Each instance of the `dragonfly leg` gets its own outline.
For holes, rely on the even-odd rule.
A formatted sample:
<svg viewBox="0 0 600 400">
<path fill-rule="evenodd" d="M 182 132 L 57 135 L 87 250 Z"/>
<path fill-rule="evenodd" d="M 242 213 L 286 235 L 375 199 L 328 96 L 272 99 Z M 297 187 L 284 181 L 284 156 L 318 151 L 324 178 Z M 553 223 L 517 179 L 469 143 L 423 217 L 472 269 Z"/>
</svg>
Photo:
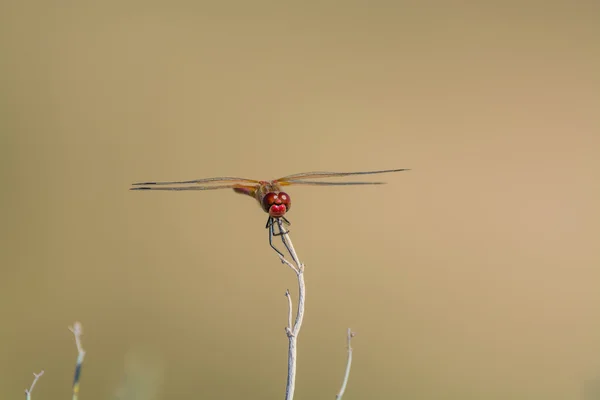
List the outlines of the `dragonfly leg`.
<svg viewBox="0 0 600 400">
<path fill-rule="evenodd" d="M 273 237 L 273 236 L 277 236 L 274 229 L 274 218 L 270 217 L 269 218 L 266 227 L 269 231 L 269 243 L 272 248 L 281 256 L 279 257 L 285 258 L 285 256 L 274 246 L 272 241 Z"/>
<path fill-rule="evenodd" d="M 290 249 L 290 245 L 288 244 L 287 235 L 283 235 L 288 233 L 290 231 L 285 231 L 284 224 L 290 225 L 291 223 L 284 217 L 280 217 L 280 218 L 276 220 L 279 230 L 279 236 L 281 236 L 281 239 L 289 254 L 294 258 L 294 263 L 295 261 L 297 265 L 299 264 L 297 260 L 294 257 L 295 252 Z"/>
<path fill-rule="evenodd" d="M 276 236 L 281 236 L 281 235 L 289 233 L 289 230 L 285 231 L 282 231 L 282 224 L 277 224 L 279 229 L 279 230 L 276 234 L 273 228 L 273 235 Z M 284 217 L 279 217 L 286 225 L 290 225 L 291 223 Z M 271 227 L 275 227 L 274 226 L 276 222 L 276 219 L 271 217 Z"/>
<path fill-rule="evenodd" d="M 269 215 L 267 222 L 265 226 L 266 229 L 269 229 L 273 224 L 273 217 L 272 219 Z"/>
</svg>

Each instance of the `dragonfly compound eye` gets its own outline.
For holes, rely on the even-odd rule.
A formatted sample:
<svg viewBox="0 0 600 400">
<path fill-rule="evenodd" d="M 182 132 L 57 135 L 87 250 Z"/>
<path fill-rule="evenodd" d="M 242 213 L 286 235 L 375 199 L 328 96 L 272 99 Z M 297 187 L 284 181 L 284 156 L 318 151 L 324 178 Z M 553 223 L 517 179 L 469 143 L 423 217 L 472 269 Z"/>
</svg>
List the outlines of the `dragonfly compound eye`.
<svg viewBox="0 0 600 400">
<path fill-rule="evenodd" d="M 281 200 L 282 204 L 286 206 L 286 211 L 289 211 L 291 207 L 291 201 L 290 197 L 287 193 L 283 192 L 280 192 L 279 195 L 279 199 Z"/>
<path fill-rule="evenodd" d="M 274 193 L 276 192 L 271 192 L 264 196 L 262 204 L 264 210 L 269 213 L 270 216 L 275 217 L 280 217 L 284 215 L 290 209 L 291 205 L 291 200 L 288 194 L 282 192 Z"/>
</svg>

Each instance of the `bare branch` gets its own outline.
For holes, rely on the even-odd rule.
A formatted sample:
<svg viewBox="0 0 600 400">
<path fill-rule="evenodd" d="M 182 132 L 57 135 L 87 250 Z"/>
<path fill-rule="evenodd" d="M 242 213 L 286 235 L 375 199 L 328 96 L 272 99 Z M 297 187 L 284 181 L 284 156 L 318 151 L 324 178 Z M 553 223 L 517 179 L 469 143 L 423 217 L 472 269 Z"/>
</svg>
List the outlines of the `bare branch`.
<svg viewBox="0 0 600 400">
<path fill-rule="evenodd" d="M 305 302 L 304 264 L 301 263 L 299 259 L 288 234 L 283 228 L 281 220 L 277 220 L 281 234 L 281 239 L 285 247 L 292 258 L 293 264 L 284 257 L 280 256 L 280 261 L 290 267 L 296 274 L 298 281 L 299 296 L 298 301 L 298 306 L 295 320 L 292 325 L 292 304 L 290 292 L 286 290 L 286 296 L 288 299 L 288 326 L 285 328 L 289 343 L 288 350 L 288 372 L 285 399 L 292 400 L 294 395 L 295 387 L 297 356 L 297 338 L 303 322 Z M 341 388 L 336 397 L 337 400 L 341 400 L 346 388 L 348 382 L 352 361 L 352 354 L 351 339 L 356 335 L 349 327 L 347 335 L 348 358 L 344 377 Z"/>
<path fill-rule="evenodd" d="M 285 264 L 291 268 L 297 275 L 299 271 L 297 268 L 287 260 L 284 258 L 280 256 L 280 258 L 281 262 Z"/>
<path fill-rule="evenodd" d="M 292 312 L 293 314 L 292 307 L 293 309 L 292 304 L 291 295 L 289 291 L 289 289 L 286 289 L 285 297 L 286 296 L 288 300 L 288 324 L 287 328 L 291 333 L 292 327 Z"/>
<path fill-rule="evenodd" d="M 297 274 L 298 280 L 299 293 L 297 315 L 294 324 L 293 331 L 294 335 L 298 335 L 302 325 L 304 315 L 305 305 L 305 285 L 303 272 L 304 270 L 304 265 L 300 263 L 299 268 L 299 273 Z"/>
<path fill-rule="evenodd" d="M 31 400 L 31 394 L 35 385 L 40 377 L 44 374 L 44 370 L 41 370 L 41 372 L 37 374 L 35 373 L 33 373 L 34 377 L 34 379 L 29 389 L 25 389 L 26 398 L 27 400 Z"/>
<path fill-rule="evenodd" d="M 347 335 L 347 347 L 348 355 L 345 373 L 344 376 L 341 388 L 336 396 L 336 400 L 341 400 L 345 392 L 349 377 L 352 361 L 352 354 L 353 350 L 351 346 L 351 341 L 355 334 L 350 328 L 348 328 Z"/>
<path fill-rule="evenodd" d="M 280 255 L 280 260 L 295 272 L 298 280 L 299 295 L 296 316 L 294 323 L 292 325 L 292 305 L 291 296 L 288 289 L 286 293 L 289 308 L 288 315 L 288 324 L 286 331 L 289 343 L 288 348 L 288 372 L 285 396 L 285 400 L 292 400 L 294 396 L 297 358 L 297 338 L 302 325 L 304 313 L 305 303 L 304 265 L 300 261 L 287 232 L 283 227 L 281 219 L 277 219 L 279 227 L 281 239 L 292 259 L 292 263 Z"/>
<path fill-rule="evenodd" d="M 292 256 L 292 260 L 296 265 L 299 271 L 302 269 L 301 266 L 302 265 L 297 255 L 287 231 L 283 228 L 283 223 L 280 218 L 277 222 L 278 222 L 281 235 L 283 243 L 285 246 L 288 252 Z"/>
<path fill-rule="evenodd" d="M 75 322 L 73 326 L 68 329 L 74 334 L 78 355 L 74 376 L 72 394 L 72 400 L 77 400 L 79 391 L 79 384 L 82 366 L 84 359 L 86 353 L 83 348 L 81 342 L 82 330 L 82 326 L 80 322 Z"/>
</svg>

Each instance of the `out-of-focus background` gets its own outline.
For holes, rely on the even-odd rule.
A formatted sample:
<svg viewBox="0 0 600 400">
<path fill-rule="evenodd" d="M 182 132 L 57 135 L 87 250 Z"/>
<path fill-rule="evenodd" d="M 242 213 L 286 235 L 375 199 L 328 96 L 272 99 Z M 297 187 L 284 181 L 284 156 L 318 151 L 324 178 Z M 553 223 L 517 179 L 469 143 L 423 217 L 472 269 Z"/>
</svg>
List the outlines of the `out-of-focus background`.
<svg viewBox="0 0 600 400">
<path fill-rule="evenodd" d="M 355 358 L 345 399 L 582 399 L 600 376 L 600 211 L 600 31 L 598 2 L 451 4 L 447 2 L 308 2 L 293 6 L 271 1 L 235 2 L 35 1 L 0 4 L 0 135 L 1 145 L 0 398 L 17 398 L 30 383 L 33 371 L 47 370 L 34 392 L 34 399 L 68 399 L 76 352 L 68 326 L 78 319 L 83 323 L 86 354 L 80 399 L 283 399 L 287 356 L 285 288 L 297 294 L 295 277 L 267 245 L 266 216 L 251 199 L 229 192 L 129 192 L 130 182 L 232 176 L 267 179 L 313 170 L 347 171 L 398 168 L 414 170 L 382 177 L 389 185 L 372 187 L 292 187 L 291 236 L 306 266 L 307 310 L 299 345 L 296 399 L 334 398 L 344 373 L 346 327 L 355 329 Z"/>
</svg>

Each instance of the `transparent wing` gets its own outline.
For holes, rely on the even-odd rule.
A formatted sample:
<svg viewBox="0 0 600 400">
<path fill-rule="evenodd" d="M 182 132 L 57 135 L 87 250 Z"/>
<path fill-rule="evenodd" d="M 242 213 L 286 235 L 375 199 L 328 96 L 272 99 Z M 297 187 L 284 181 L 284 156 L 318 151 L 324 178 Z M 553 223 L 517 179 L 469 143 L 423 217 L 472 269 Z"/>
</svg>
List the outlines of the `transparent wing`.
<svg viewBox="0 0 600 400">
<path fill-rule="evenodd" d="M 394 169 L 390 170 L 367 171 L 357 172 L 309 172 L 296 174 L 287 176 L 276 180 L 278 183 L 289 182 L 295 184 L 300 184 L 300 181 L 306 179 L 320 178 L 337 177 L 341 177 L 355 175 L 366 175 L 387 173 L 396 172 L 407 171 L 410 169 Z M 371 182 L 361 183 L 356 182 L 351 184 L 372 184 Z"/>
<path fill-rule="evenodd" d="M 339 182 L 317 181 L 291 180 L 287 180 L 282 182 L 278 182 L 279 186 L 298 185 L 313 185 L 317 186 L 344 185 L 376 185 L 385 184 L 385 182 Z"/>
<path fill-rule="evenodd" d="M 228 189 L 245 189 L 251 191 L 256 189 L 256 185 L 229 184 L 219 184 L 221 185 L 201 186 L 136 186 L 129 189 L 132 190 L 151 190 L 174 191 L 200 191 L 205 190 Z"/>
<path fill-rule="evenodd" d="M 216 177 L 214 178 L 207 178 L 194 180 L 182 181 L 158 182 L 146 182 L 134 183 L 131 185 L 136 186 L 163 185 L 173 185 L 196 184 L 204 183 L 211 184 L 232 184 L 236 183 L 241 184 L 246 184 L 246 185 L 250 183 L 255 184 L 259 184 L 259 181 L 250 179 L 233 177 Z"/>
</svg>

